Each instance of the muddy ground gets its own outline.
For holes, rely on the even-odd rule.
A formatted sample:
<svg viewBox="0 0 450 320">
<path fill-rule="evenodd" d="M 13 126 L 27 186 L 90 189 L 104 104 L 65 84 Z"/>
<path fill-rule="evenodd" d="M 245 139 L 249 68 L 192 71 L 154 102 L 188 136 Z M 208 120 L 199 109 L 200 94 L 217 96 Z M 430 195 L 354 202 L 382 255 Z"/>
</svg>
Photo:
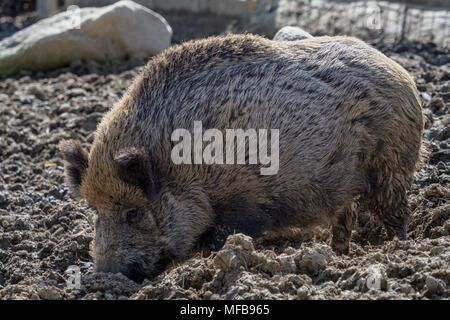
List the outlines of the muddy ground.
<svg viewBox="0 0 450 320">
<path fill-rule="evenodd" d="M 325 228 L 319 228 L 313 233 L 293 232 L 289 239 L 273 239 L 262 242 L 240 235 L 231 236 L 222 250 L 215 256 L 203 257 L 199 255 L 170 268 L 155 279 L 138 284 L 119 274 L 94 274 L 90 246 L 93 236 L 93 220 L 95 213 L 86 203 L 72 200 L 63 182 L 63 164 L 56 144 L 63 138 L 80 139 L 85 147 L 89 148 L 96 125 L 103 114 L 116 103 L 146 62 L 135 59 L 116 61 L 103 65 L 92 62 L 76 62 L 66 68 L 44 73 L 24 73 L 0 81 L 0 299 L 168 299 L 172 298 L 219 299 L 449 299 L 450 292 L 450 51 L 428 44 L 416 44 L 389 46 L 379 45 L 380 49 L 408 70 L 414 78 L 421 93 L 426 121 L 424 144 L 429 151 L 429 157 L 415 177 L 409 198 L 413 210 L 407 241 L 385 241 L 384 229 L 361 207 L 359 211 L 358 226 L 352 238 L 350 255 L 336 256 L 329 246 L 330 232 Z M 202 28 L 182 28 L 183 16 L 165 15 L 175 30 L 175 42 L 221 32 L 217 24 L 228 27 L 232 20 L 219 21 L 206 17 Z M 66 282 L 68 266 L 78 266 L 81 271 L 81 288 L 69 289 Z M 28 16 L 2 19 L 17 29 Z M 216 23 L 211 28 L 207 28 L 207 21 Z"/>
</svg>

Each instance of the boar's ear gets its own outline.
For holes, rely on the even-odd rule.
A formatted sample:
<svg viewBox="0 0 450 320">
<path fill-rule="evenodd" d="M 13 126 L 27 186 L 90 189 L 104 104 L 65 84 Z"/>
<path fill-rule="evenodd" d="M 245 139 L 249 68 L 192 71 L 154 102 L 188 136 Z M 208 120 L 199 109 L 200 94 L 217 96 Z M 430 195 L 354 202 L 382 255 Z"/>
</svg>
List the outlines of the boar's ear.
<svg viewBox="0 0 450 320">
<path fill-rule="evenodd" d="M 64 160 L 65 182 L 69 189 L 69 191 L 73 197 L 80 198 L 81 195 L 79 190 L 82 180 L 82 178 L 88 165 L 88 154 L 86 150 L 84 150 L 79 141 L 71 140 L 64 140 L 59 143 L 59 149 L 63 156 Z"/>
<path fill-rule="evenodd" d="M 115 163 L 118 165 L 118 170 L 120 178 L 126 182 L 141 188 L 150 200 L 155 200 L 159 197 L 160 187 L 151 162 L 150 158 L 144 149 L 130 148 L 118 152 L 114 158 Z"/>
</svg>

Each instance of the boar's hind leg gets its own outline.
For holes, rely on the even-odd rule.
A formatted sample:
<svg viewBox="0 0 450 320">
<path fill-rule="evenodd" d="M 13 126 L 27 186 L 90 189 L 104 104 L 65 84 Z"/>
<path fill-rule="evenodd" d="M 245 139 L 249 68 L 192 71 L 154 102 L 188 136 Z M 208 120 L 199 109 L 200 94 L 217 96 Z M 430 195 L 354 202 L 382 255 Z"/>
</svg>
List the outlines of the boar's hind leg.
<svg viewBox="0 0 450 320">
<path fill-rule="evenodd" d="M 356 218 L 356 208 L 355 203 L 352 202 L 349 206 L 345 207 L 339 211 L 334 222 L 332 226 L 332 233 L 333 235 L 331 245 L 334 251 L 339 254 L 347 254 L 349 251 L 349 242 Z"/>
<path fill-rule="evenodd" d="M 389 240 L 390 239 L 394 238 L 395 234 L 399 240 L 406 240 L 407 234 L 407 224 L 409 217 L 410 213 L 410 209 L 408 203 L 407 205 L 406 199 L 402 199 L 397 205 L 392 208 L 394 209 L 389 209 L 384 212 L 383 219 L 383 223 L 386 229 Z"/>
<path fill-rule="evenodd" d="M 401 240 L 406 240 L 408 219 L 410 214 L 410 209 L 407 200 L 406 191 L 410 184 L 410 178 L 409 178 L 397 173 L 392 173 L 390 174 L 385 174 L 382 179 L 378 179 L 378 183 L 371 186 L 375 188 L 370 193 L 368 201 L 370 210 L 375 213 L 382 222 L 386 230 L 388 238 L 391 239 L 396 236 Z"/>
<path fill-rule="evenodd" d="M 406 190 L 403 188 L 400 188 L 391 190 L 392 198 L 391 202 L 381 202 L 381 206 L 378 206 L 378 212 L 377 212 L 380 217 L 387 232 L 388 238 L 391 239 L 396 235 L 400 240 L 406 240 L 407 234 L 407 225 L 410 213 L 410 209 L 406 197 Z"/>
</svg>

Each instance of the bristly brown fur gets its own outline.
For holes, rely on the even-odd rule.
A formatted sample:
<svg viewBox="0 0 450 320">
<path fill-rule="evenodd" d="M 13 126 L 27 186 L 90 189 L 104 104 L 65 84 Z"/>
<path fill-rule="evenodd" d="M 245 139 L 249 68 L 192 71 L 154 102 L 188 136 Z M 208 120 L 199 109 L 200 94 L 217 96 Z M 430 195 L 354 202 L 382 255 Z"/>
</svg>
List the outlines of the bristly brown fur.
<svg viewBox="0 0 450 320">
<path fill-rule="evenodd" d="M 281 230 L 288 227 L 305 227 L 328 221 L 333 225 L 333 249 L 346 253 L 355 216 L 355 198 L 359 197 L 383 222 L 389 234 L 404 239 L 409 210 L 405 195 L 420 158 L 423 118 L 418 92 L 412 79 L 402 67 L 362 41 L 349 37 L 320 37 L 289 42 L 278 42 L 251 35 L 230 35 L 188 42 L 170 48 L 151 60 L 118 105 L 107 114 L 98 128 L 89 156 L 87 168 L 72 172 L 79 162 L 76 157 L 65 157 L 69 183 L 82 182 L 71 187 L 99 209 L 96 231 L 95 259 L 97 270 L 122 272 L 132 277 L 153 275 L 161 271 L 169 260 L 187 256 L 201 235 L 212 230 L 220 238 L 235 230 L 257 235 L 267 230 Z M 261 177 L 258 165 L 174 165 L 169 158 L 174 143 L 169 138 L 176 127 L 192 130 L 195 120 L 202 121 L 203 128 L 280 129 L 280 167 L 277 175 Z M 143 149 L 148 153 L 152 175 L 158 176 L 159 191 L 157 199 L 150 199 L 141 185 L 125 180 L 115 159 L 119 151 Z M 145 211 L 141 222 L 134 224 L 127 223 L 127 216 L 135 216 L 134 208 Z M 79 176 L 74 179 L 69 176 L 78 172 Z"/>
</svg>

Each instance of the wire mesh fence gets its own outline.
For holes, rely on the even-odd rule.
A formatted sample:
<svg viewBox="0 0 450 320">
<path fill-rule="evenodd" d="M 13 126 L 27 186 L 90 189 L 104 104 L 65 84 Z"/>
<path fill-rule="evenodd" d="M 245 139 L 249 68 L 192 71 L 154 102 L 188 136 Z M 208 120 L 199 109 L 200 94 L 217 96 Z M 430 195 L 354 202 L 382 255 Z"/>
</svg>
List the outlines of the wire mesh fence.
<svg viewBox="0 0 450 320">
<path fill-rule="evenodd" d="M 304 7 L 304 13 L 297 20 L 306 27 L 317 29 L 318 33 L 329 34 L 330 29 L 336 34 L 346 34 L 359 36 L 364 38 L 379 37 L 394 41 L 412 40 L 433 41 L 445 46 L 450 46 L 450 10 L 444 8 L 438 9 L 431 9 L 407 3 L 398 3 L 383 1 L 353 1 L 339 2 L 320 0 L 306 0 L 304 1 L 292 1 L 292 7 Z"/>
<path fill-rule="evenodd" d="M 408 40 L 431 41 L 447 47 L 450 47 L 450 7 L 440 7 L 436 8 L 403 1 L 404 2 L 365 0 L 343 0 L 339 1 L 325 0 L 259 0 L 258 11 L 246 26 L 249 31 L 261 31 L 269 36 L 281 27 L 289 25 L 294 26 L 299 26 L 314 35 L 350 35 L 359 37 L 365 40 L 375 39 L 380 40 L 386 40 L 387 42 Z"/>
</svg>

